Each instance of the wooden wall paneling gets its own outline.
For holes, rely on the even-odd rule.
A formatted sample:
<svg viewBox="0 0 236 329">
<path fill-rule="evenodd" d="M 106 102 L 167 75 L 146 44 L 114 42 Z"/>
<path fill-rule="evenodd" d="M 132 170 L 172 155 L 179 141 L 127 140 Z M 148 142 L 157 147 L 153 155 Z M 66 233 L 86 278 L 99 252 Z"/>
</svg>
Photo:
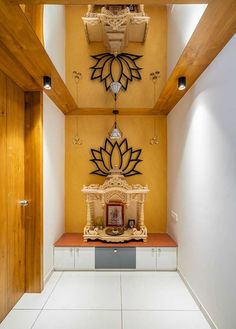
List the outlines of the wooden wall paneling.
<svg viewBox="0 0 236 329">
<path fill-rule="evenodd" d="M 13 82 L 7 77 L 7 90 L 6 94 L 7 98 L 6 102 L 7 108 L 7 184 L 8 196 L 7 201 L 8 223 L 8 233 L 7 237 L 8 245 L 8 283 L 7 287 L 8 291 L 8 309 L 11 309 L 16 303 L 25 291 L 25 239 L 24 235 L 25 229 L 24 212 L 24 208 L 19 205 L 19 200 L 24 199 L 24 92 Z"/>
<path fill-rule="evenodd" d="M 24 12 L 26 16 L 29 21 L 35 32 L 42 44 L 44 44 L 43 29 L 43 12 L 44 8 L 43 5 L 35 5 L 27 4 L 26 6 L 25 4 Z"/>
<path fill-rule="evenodd" d="M 39 86 L 39 90 L 42 90 L 43 86 L 43 76 L 47 75 L 52 77 L 52 90 L 45 90 L 45 92 L 59 108 L 62 112 L 66 113 L 77 108 L 77 104 L 76 103 L 52 62 L 25 15 L 18 5 L 12 5 L 6 0 L 0 0 L 0 40 L 4 45 L 12 54 L 16 58 L 17 58 L 25 69 L 33 78 Z"/>
<path fill-rule="evenodd" d="M 41 292 L 43 288 L 43 135 L 42 131 L 43 117 L 43 97 L 42 92 L 29 92 L 25 94 L 25 196 L 26 200 L 29 200 L 29 205 L 25 209 L 26 246 L 26 292 Z"/>
<path fill-rule="evenodd" d="M 5 316 L 7 312 L 7 256 L 7 193 L 6 189 L 7 183 L 6 176 L 6 129 L 6 78 L 4 74 L 0 71 L 0 210 L 0 272 L 0 322 Z"/>
<path fill-rule="evenodd" d="M 3 44 L 0 40 L 0 70 L 3 72 L 13 80 L 18 86 L 24 90 L 37 90 L 40 88 L 39 87 L 34 80 L 30 74 L 25 70 L 21 64 L 11 53 Z"/>
</svg>

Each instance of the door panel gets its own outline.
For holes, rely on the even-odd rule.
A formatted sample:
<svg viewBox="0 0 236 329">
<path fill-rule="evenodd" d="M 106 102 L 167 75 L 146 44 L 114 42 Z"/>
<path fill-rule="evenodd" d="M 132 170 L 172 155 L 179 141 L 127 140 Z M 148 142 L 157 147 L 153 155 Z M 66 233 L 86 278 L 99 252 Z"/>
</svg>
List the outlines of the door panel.
<svg viewBox="0 0 236 329">
<path fill-rule="evenodd" d="M 24 92 L 9 79 L 7 77 L 7 83 L 6 94 L 7 98 L 6 102 L 7 114 L 7 194 L 8 233 L 8 308 L 12 308 L 25 291 L 25 249 L 24 208 L 19 205 L 19 200 L 24 199 Z"/>
<path fill-rule="evenodd" d="M 26 277 L 25 254 L 27 254 L 27 290 L 33 292 L 39 292 L 43 289 L 42 276 L 42 225 L 43 221 L 42 210 L 42 116 L 43 112 L 42 103 L 42 93 L 28 93 L 28 99 L 32 100 L 29 104 L 26 110 L 26 124 L 27 128 L 25 133 L 25 97 L 24 92 L 11 80 L 6 75 L 0 71 L 0 323 L 26 290 Z M 19 201 L 27 197 L 30 202 L 30 208 L 27 213 L 27 219 L 25 209 L 20 206 Z M 25 247 L 26 227 L 27 222 L 27 248 Z M 26 167 L 27 173 L 27 177 L 24 173 Z"/>
<path fill-rule="evenodd" d="M 175 271 L 177 267 L 177 249 L 174 247 L 160 247 L 162 248 L 157 248 L 157 270 L 164 270 L 168 271 L 169 270 L 173 270 Z"/>
<path fill-rule="evenodd" d="M 25 196 L 26 200 L 29 200 L 29 205 L 25 209 L 25 241 L 26 251 L 25 255 L 26 271 L 26 292 L 41 292 L 43 288 L 43 168 L 43 133 L 42 129 L 43 117 L 43 102 L 42 92 L 27 92 L 25 95 L 25 172 Z"/>
<path fill-rule="evenodd" d="M 136 269 L 139 270 L 156 270 L 156 248 L 146 247 L 137 247 L 136 250 Z"/>
<path fill-rule="evenodd" d="M 59 247 L 54 249 L 54 268 L 57 270 L 70 270 L 74 269 L 74 248 L 70 247 L 66 247 L 61 248 Z"/>
<path fill-rule="evenodd" d="M 7 183 L 6 178 L 6 76 L 0 72 L 0 321 L 6 315 L 7 311 L 7 205 L 7 200 L 6 187 Z"/>
<path fill-rule="evenodd" d="M 75 248 L 75 269 L 82 270 L 94 270 L 95 268 L 95 248 L 93 247 L 83 247 L 81 248 L 77 247 L 79 248 Z"/>
</svg>

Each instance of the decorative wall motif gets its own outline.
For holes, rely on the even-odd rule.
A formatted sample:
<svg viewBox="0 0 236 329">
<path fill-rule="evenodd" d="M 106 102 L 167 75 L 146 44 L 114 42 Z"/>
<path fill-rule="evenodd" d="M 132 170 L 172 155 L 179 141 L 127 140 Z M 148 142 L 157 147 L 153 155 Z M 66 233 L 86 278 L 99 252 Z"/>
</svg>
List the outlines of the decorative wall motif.
<svg viewBox="0 0 236 329">
<path fill-rule="evenodd" d="M 136 63 L 137 60 L 143 56 L 126 53 L 123 53 L 115 55 L 110 53 L 103 53 L 98 55 L 90 56 L 97 61 L 95 65 L 90 68 L 93 70 L 91 77 L 91 80 L 100 79 L 100 82 L 104 83 L 106 90 L 108 90 L 112 82 L 117 81 L 121 83 L 123 89 L 126 91 L 128 86 L 128 83 L 133 81 L 133 79 L 142 80 L 140 72 L 141 68 Z M 115 71 L 118 65 L 119 69 L 118 73 Z"/>
<path fill-rule="evenodd" d="M 122 141 L 118 142 L 119 141 L 111 142 L 107 137 L 105 141 L 104 147 L 100 147 L 100 150 L 92 149 L 91 148 L 91 152 L 93 157 L 90 161 L 91 161 L 96 165 L 97 169 L 90 174 L 95 174 L 101 176 L 107 176 L 110 174 L 110 170 L 114 169 L 118 169 L 122 171 L 122 174 L 126 177 L 141 174 L 141 172 L 137 171 L 136 167 L 141 161 L 140 156 L 142 151 L 141 149 L 133 150 L 133 148 L 128 146 L 128 142 L 126 138 Z"/>
<path fill-rule="evenodd" d="M 86 38 L 89 43 L 94 42 L 102 42 L 111 54 L 120 53 L 128 46 L 129 42 L 144 43 L 146 39 L 150 18 L 144 13 L 144 5 L 108 5 L 104 6 L 97 4 L 99 5 L 88 5 L 88 10 L 85 16 L 82 17 L 85 29 Z"/>
</svg>

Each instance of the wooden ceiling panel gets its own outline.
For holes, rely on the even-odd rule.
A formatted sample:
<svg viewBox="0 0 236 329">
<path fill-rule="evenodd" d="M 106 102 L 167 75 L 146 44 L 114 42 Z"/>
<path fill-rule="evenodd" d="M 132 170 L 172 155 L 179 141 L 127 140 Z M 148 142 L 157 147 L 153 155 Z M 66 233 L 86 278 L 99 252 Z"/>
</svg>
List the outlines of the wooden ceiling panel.
<svg viewBox="0 0 236 329">
<path fill-rule="evenodd" d="M 9 0 L 10 3 L 17 4 L 31 4 L 29 5 L 36 4 L 57 4 L 76 5 L 82 5 L 91 4 L 91 2 L 90 0 Z M 215 0 L 142 0 L 141 3 L 145 5 L 151 5 L 149 4 L 156 5 L 178 4 L 205 4 Z M 92 4 L 129 4 L 131 3 L 129 0 L 92 0 Z M 133 4 L 140 4 L 140 0 L 132 0 L 132 3 Z"/>
<path fill-rule="evenodd" d="M 0 42 L 0 70 L 6 74 L 8 76 L 14 81 L 15 81 L 18 86 L 24 90 L 37 90 L 40 88 L 39 87 L 32 77 L 16 59 L 6 47 Z"/>
<path fill-rule="evenodd" d="M 11 77 L 15 75 L 15 80 L 23 89 L 35 90 L 39 85 L 42 89 L 42 79 L 43 75 L 48 75 L 52 77 L 53 89 L 46 92 L 49 96 L 64 113 L 77 113 L 77 106 L 75 102 L 36 35 L 24 14 L 17 4 L 19 3 L 32 4 L 52 3 L 57 4 L 89 4 L 90 0 L 34 0 L 30 1 L 26 0 L 0 0 L 0 68 Z M 148 114 L 168 114 L 183 96 L 231 38 L 236 31 L 236 0 L 193 1 L 189 0 L 184 1 L 147 0 L 143 4 L 171 4 L 190 3 L 194 4 L 199 3 L 208 3 L 208 6 L 166 84 L 153 110 L 145 109 L 141 112 Z M 177 81 L 179 76 L 186 76 L 187 80 L 187 88 L 183 91 L 177 90 Z M 106 110 L 98 109 L 80 109 L 81 113 L 88 114 L 101 113 L 105 114 Z M 13 68 L 14 58 L 19 64 L 14 72 Z M 140 112 L 139 109 L 129 109 L 132 114 Z M 106 0 L 102 3 L 117 3 L 116 0 Z M 24 72 L 24 81 L 19 81 Z M 129 3 L 125 0 L 122 0 L 118 3 Z M 100 3 L 100 0 L 96 0 L 92 3 Z"/>
<path fill-rule="evenodd" d="M 209 4 L 204 13 L 193 34 L 183 52 L 178 62 L 161 93 L 154 108 L 153 114 L 168 114 L 174 107 L 213 60 L 231 38 L 236 31 L 236 0 L 216 0 Z M 186 76 L 187 82 L 187 88 L 180 92 L 177 87 L 177 82 L 179 76 Z"/>
<path fill-rule="evenodd" d="M 44 74 L 52 78 L 52 90 L 45 90 L 45 92 L 61 110 L 65 113 L 77 108 L 77 106 L 74 100 L 64 82 L 58 73 L 43 46 L 25 15 L 18 5 L 12 5 L 6 0 L 0 0 L 0 40 L 3 45 L 20 64 L 36 83 L 39 87 L 38 90 L 42 89 L 42 82 Z M 33 90 L 28 88 L 23 88 L 26 90 Z"/>
<path fill-rule="evenodd" d="M 111 115 L 114 108 L 80 108 L 78 109 L 67 113 L 67 115 Z M 119 114 L 122 115 L 153 115 L 153 109 L 151 108 L 119 108 Z"/>
</svg>

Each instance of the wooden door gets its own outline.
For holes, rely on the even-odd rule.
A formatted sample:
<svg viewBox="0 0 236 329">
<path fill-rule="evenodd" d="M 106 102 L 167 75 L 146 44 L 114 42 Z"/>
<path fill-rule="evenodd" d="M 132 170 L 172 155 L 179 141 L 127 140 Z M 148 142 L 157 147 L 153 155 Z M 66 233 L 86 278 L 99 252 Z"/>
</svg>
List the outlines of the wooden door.
<svg viewBox="0 0 236 329">
<path fill-rule="evenodd" d="M 20 206 L 19 201 L 24 198 L 24 92 L 13 82 L 0 71 L 0 322 L 7 313 L 15 304 L 25 291 L 25 230 L 24 209 Z"/>
<path fill-rule="evenodd" d="M 24 92 L 13 82 L 7 78 L 7 83 L 6 94 L 7 98 L 6 102 L 7 114 L 7 192 L 8 237 L 8 308 L 12 308 L 25 291 L 25 231 L 24 208 L 20 205 L 19 201 L 24 199 Z"/>
<path fill-rule="evenodd" d="M 24 92 L 13 82 L 7 77 L 6 90 L 7 130 L 7 140 L 6 144 L 7 160 L 7 204 L 8 226 L 8 235 L 7 233 L 8 242 L 8 308 L 12 308 L 25 291 L 25 230 L 24 209 L 19 203 L 20 200 L 24 199 Z"/>
</svg>

